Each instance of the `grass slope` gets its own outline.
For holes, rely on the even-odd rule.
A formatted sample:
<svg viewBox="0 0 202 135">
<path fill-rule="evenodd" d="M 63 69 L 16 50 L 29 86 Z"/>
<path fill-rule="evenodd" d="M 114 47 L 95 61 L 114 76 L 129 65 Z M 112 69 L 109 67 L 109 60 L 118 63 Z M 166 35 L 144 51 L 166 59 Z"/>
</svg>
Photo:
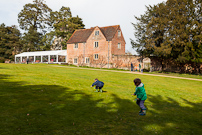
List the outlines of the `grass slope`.
<svg viewBox="0 0 202 135">
<path fill-rule="evenodd" d="M 202 130 L 202 82 L 196 81 L 140 75 L 138 74 L 131 74 L 100 71 L 63 67 L 55 67 L 44 64 L 0 64 L 0 131 L 1 135 L 9 135 L 13 134 L 17 135 L 28 134 L 65 135 L 75 134 L 88 135 L 120 135 L 149 134 L 166 134 L 170 135 L 183 134 L 200 134 Z M 131 95 L 134 91 L 133 79 L 141 78 L 145 86 L 148 97 L 145 104 L 148 109 L 146 116 L 138 116 L 139 109 Z M 90 87 L 96 77 L 105 83 L 103 90 L 108 92 L 101 93 L 97 93 Z"/>
</svg>

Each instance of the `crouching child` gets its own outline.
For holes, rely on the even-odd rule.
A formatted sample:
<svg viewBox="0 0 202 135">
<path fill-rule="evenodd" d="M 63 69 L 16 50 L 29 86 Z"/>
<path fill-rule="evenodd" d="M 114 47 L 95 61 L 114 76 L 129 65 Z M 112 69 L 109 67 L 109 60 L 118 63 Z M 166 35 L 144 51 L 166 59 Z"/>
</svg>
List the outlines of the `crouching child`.
<svg viewBox="0 0 202 135">
<path fill-rule="evenodd" d="M 102 94 L 102 89 L 104 85 L 104 84 L 101 80 L 100 82 L 97 78 L 93 81 L 95 82 L 91 85 L 91 87 L 95 86 L 96 91 L 94 92 L 98 92 L 98 89 Z"/>
</svg>

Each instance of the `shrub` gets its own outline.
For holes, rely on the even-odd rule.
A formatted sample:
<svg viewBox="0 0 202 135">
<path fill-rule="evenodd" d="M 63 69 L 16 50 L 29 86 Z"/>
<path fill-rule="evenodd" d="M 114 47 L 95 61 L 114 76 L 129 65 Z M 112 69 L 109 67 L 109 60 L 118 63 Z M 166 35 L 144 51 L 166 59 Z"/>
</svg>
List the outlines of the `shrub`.
<svg viewBox="0 0 202 135">
<path fill-rule="evenodd" d="M 0 63 L 4 63 L 5 62 L 5 58 L 1 57 L 0 58 Z"/>
</svg>

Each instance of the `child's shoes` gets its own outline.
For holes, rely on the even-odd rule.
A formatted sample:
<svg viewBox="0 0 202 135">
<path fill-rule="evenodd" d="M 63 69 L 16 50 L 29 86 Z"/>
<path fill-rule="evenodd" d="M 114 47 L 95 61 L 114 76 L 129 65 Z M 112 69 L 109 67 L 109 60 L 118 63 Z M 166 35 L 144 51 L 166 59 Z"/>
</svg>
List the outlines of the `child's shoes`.
<svg viewBox="0 0 202 135">
<path fill-rule="evenodd" d="M 146 109 L 142 109 L 139 113 L 139 115 L 143 115 L 141 116 L 146 115 Z"/>
<path fill-rule="evenodd" d="M 143 112 L 142 112 L 138 114 L 142 116 L 145 115 L 147 114 Z"/>
<path fill-rule="evenodd" d="M 98 90 L 97 88 L 95 92 L 100 92 L 102 93 L 103 92 L 102 89 L 99 89 L 99 91 Z"/>
</svg>

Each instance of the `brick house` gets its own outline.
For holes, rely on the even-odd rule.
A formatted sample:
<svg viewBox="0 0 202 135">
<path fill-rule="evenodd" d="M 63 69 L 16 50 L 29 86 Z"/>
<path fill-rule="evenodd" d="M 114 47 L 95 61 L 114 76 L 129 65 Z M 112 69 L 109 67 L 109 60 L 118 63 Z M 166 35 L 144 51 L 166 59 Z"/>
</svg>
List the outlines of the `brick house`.
<svg viewBox="0 0 202 135">
<path fill-rule="evenodd" d="M 118 25 L 113 26 L 101 27 L 96 26 L 89 29 L 84 29 L 76 30 L 72 35 L 68 41 L 67 44 L 67 63 L 71 64 L 80 65 L 90 65 L 91 67 L 91 64 L 96 65 L 100 65 L 103 67 L 107 65 L 110 61 L 112 57 L 112 55 L 125 55 L 125 45 L 126 43 L 123 36 L 121 29 L 119 25 Z"/>
</svg>

